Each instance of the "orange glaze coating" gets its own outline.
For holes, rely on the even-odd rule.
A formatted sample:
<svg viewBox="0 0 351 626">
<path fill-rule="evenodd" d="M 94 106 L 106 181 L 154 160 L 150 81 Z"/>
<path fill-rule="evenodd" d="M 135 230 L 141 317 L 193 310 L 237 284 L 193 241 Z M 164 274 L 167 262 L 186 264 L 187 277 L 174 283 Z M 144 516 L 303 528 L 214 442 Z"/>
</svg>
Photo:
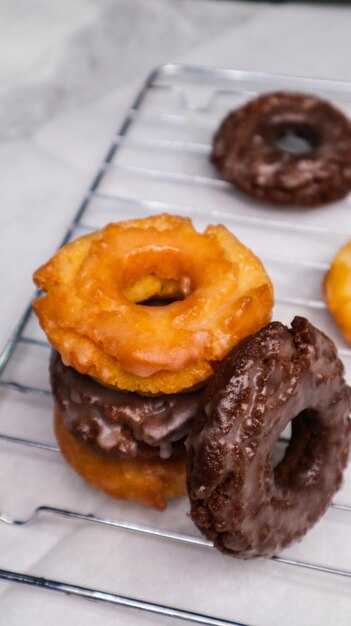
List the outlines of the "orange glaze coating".
<svg viewBox="0 0 351 626">
<path fill-rule="evenodd" d="M 177 497 L 186 493 L 185 480 L 185 455 L 174 459 L 154 459 L 150 460 L 140 459 L 122 460 L 109 457 L 98 456 L 88 445 L 78 442 L 65 426 L 59 411 L 55 408 L 54 419 L 55 434 L 62 454 L 68 463 L 77 473 L 91 485 L 104 491 L 112 497 L 136 501 L 145 506 L 162 511 L 166 508 L 168 498 Z"/>
<path fill-rule="evenodd" d="M 212 362 L 219 361 L 244 337 L 258 330 L 270 320 L 273 303 L 273 289 L 269 278 L 258 258 L 223 226 L 208 226 L 204 233 L 197 233 L 189 219 L 170 215 L 159 215 L 146 218 L 110 224 L 101 230 L 78 239 L 62 248 L 50 261 L 36 271 L 34 281 L 46 294 L 34 302 L 34 309 L 49 340 L 67 365 L 104 383 L 121 389 L 149 394 L 172 393 L 191 388 L 204 381 L 213 373 Z M 138 304 L 152 297 L 178 299 L 167 305 L 150 307 Z"/>
<path fill-rule="evenodd" d="M 340 329 L 348 341 L 351 342 L 351 241 L 350 241 L 340 249 L 334 259 L 329 270 L 326 275 L 324 282 L 324 288 L 325 298 L 329 308 L 333 315 Z"/>
</svg>

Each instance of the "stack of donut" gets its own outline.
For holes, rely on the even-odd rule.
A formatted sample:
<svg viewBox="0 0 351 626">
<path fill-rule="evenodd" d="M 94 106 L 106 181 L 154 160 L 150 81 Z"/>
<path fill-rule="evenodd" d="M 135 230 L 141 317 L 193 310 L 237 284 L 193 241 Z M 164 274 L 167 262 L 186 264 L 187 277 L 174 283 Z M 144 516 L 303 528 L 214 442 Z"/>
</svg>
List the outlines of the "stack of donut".
<svg viewBox="0 0 351 626">
<path fill-rule="evenodd" d="M 55 408 L 55 431 L 61 451 L 70 465 L 87 481 L 115 497 L 129 499 L 162 510 L 168 498 L 185 493 L 187 484 L 193 522 L 220 550 L 242 558 L 273 555 L 305 533 L 323 514 L 340 485 L 349 454 L 351 437 L 350 414 L 351 396 L 334 343 L 304 318 L 295 318 L 290 329 L 279 322 L 269 323 L 274 299 L 271 282 L 258 258 L 223 226 L 208 226 L 203 234 L 196 231 L 189 219 L 167 214 L 111 224 L 67 245 L 35 273 L 35 283 L 45 293 L 34 302 L 34 309 L 53 348 L 50 369 Z M 216 133 L 210 158 L 222 175 L 241 191 L 261 200 L 282 205 L 315 206 L 343 198 L 351 189 L 351 122 L 332 105 L 312 96 L 282 92 L 261 96 L 227 116 Z M 351 336 L 349 317 L 351 293 L 348 283 L 351 244 L 339 253 L 325 281 L 326 299 L 347 338 Z M 273 462 L 273 448 L 282 431 L 291 422 L 292 434 L 284 455 L 276 466 Z M 284 142 L 292 137 L 294 146 L 287 149 Z"/>
<path fill-rule="evenodd" d="M 209 226 L 202 235 L 196 231 L 189 219 L 170 215 L 161 215 L 115 223 L 66 245 L 47 263 L 36 271 L 34 281 L 45 293 L 34 302 L 34 309 L 53 348 L 50 369 L 55 408 L 55 431 L 62 453 L 73 468 L 92 484 L 119 498 L 136 500 L 148 506 L 164 509 L 167 498 L 185 493 L 185 441 L 204 385 L 212 375 L 215 367 L 242 338 L 260 329 L 270 320 L 273 301 L 272 285 L 260 261 L 223 226 Z"/>
</svg>

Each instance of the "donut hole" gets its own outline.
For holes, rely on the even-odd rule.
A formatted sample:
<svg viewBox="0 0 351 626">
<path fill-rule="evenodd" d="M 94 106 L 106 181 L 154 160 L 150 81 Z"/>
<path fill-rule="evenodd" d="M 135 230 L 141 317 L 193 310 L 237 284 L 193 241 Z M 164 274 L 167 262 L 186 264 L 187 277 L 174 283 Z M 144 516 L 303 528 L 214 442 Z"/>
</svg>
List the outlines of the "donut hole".
<svg viewBox="0 0 351 626">
<path fill-rule="evenodd" d="M 301 488 L 313 484 L 322 468 L 320 460 L 325 458 L 325 448 L 327 440 L 318 411 L 311 408 L 306 408 L 290 421 L 289 430 L 285 429 L 279 438 L 278 443 L 282 444 L 280 448 L 282 456 L 280 460 L 274 457 L 274 447 L 272 453 L 272 464 L 274 476 L 276 484 L 293 488 Z"/>
<path fill-rule="evenodd" d="M 288 425 L 282 432 L 275 443 L 272 449 L 271 456 L 271 464 L 274 472 L 279 463 L 283 460 L 285 455 L 286 451 L 291 439 L 291 424 L 289 423 Z"/>
<path fill-rule="evenodd" d="M 141 306 L 154 307 L 165 307 L 175 302 L 181 301 L 185 299 L 185 297 L 179 296 L 180 297 L 166 298 L 156 297 L 152 297 L 148 299 L 137 303 L 137 304 Z"/>
<path fill-rule="evenodd" d="M 184 300 L 194 291 L 194 281 L 184 264 L 183 260 L 176 250 L 151 250 L 145 258 L 145 252 L 133 253 L 122 274 L 122 290 L 124 294 L 131 302 L 144 306 L 166 306 L 175 302 Z"/>
<path fill-rule="evenodd" d="M 319 138 L 315 130 L 311 127 L 305 124 L 290 124 L 284 125 L 276 129 L 273 143 L 281 152 L 286 152 L 292 155 L 301 156 L 310 154 L 315 151 L 319 144 Z"/>
<path fill-rule="evenodd" d="M 150 275 L 141 279 L 124 292 L 131 301 L 139 305 L 146 306 L 167 306 L 175 302 L 185 300 L 187 296 L 191 294 L 190 285 L 190 279 L 185 278 L 180 280 L 174 279 L 165 279 L 154 275 Z"/>
</svg>

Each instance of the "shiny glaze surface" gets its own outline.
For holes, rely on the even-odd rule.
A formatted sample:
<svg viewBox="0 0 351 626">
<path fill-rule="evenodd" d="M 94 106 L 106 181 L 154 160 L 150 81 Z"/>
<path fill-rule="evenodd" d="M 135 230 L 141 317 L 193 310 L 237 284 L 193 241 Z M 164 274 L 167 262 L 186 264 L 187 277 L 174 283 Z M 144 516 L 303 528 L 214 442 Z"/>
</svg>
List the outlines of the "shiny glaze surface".
<svg viewBox="0 0 351 626">
<path fill-rule="evenodd" d="M 302 536 L 323 514 L 342 481 L 342 473 L 348 458 L 350 443 L 350 393 L 343 376 L 344 370 L 332 341 L 303 318 L 296 317 L 290 330 L 279 322 L 273 322 L 256 334 L 243 341 L 225 360 L 206 390 L 187 442 L 188 454 L 188 490 L 191 503 L 191 517 L 200 530 L 221 550 L 242 558 L 272 555 Z M 292 420 L 292 436 L 284 457 L 277 466 L 273 467 L 272 452 L 276 440 Z"/>
<path fill-rule="evenodd" d="M 315 206 L 334 201 L 343 197 L 351 190 L 351 122 L 338 110 L 328 103 L 313 96 L 284 92 L 278 92 L 261 96 L 229 114 L 222 123 L 214 138 L 211 160 L 226 179 L 248 194 L 265 201 L 286 205 Z M 278 142 L 288 134 L 304 140 L 310 147 L 310 151 L 292 152 L 282 148 Z"/>
<path fill-rule="evenodd" d="M 46 263 L 34 273 L 34 282 L 45 293 L 33 302 L 33 308 L 50 343 L 60 354 L 64 363 L 110 387 L 143 395 L 175 394 L 205 383 L 213 373 L 212 363 L 219 361 L 244 337 L 258 330 L 270 320 L 274 301 L 272 284 L 260 260 L 223 225 L 207 226 L 204 232 L 197 232 L 189 218 L 168 214 L 157 214 L 144 218 L 115 222 L 66 244 Z M 172 302 L 166 306 L 145 306 L 142 302 L 170 296 Z"/>
<path fill-rule="evenodd" d="M 50 363 L 51 383 L 54 399 L 67 429 L 79 440 L 89 444 L 99 453 L 121 459 L 136 458 L 160 458 L 165 459 L 184 453 L 184 439 L 188 432 L 202 392 L 198 391 L 153 397 L 145 397 L 108 388 L 64 365 L 58 353 L 52 352 Z"/>
</svg>

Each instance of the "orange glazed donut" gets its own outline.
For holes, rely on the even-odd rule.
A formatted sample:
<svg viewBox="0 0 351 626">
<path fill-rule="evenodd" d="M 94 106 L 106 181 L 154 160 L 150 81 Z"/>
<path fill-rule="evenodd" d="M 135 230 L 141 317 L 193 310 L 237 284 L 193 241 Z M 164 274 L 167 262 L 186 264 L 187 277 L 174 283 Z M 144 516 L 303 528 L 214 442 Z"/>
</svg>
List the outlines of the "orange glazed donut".
<svg viewBox="0 0 351 626">
<path fill-rule="evenodd" d="M 324 282 L 324 288 L 325 298 L 329 308 L 334 316 L 339 327 L 347 341 L 351 342 L 351 240 L 338 251 L 333 261 L 329 270 L 326 275 Z"/>
<path fill-rule="evenodd" d="M 223 226 L 208 226 L 204 233 L 197 233 L 190 219 L 168 215 L 158 216 L 115 223 L 66 245 L 33 275 L 37 286 L 47 293 L 34 302 L 34 309 L 49 340 L 66 364 L 106 385 L 146 394 L 173 393 L 199 385 L 213 373 L 212 362 L 220 361 L 244 337 L 259 330 L 270 320 L 273 303 L 273 288 L 259 259 Z M 151 298 L 174 300 L 167 306 L 145 306 L 145 301 Z"/>
</svg>

